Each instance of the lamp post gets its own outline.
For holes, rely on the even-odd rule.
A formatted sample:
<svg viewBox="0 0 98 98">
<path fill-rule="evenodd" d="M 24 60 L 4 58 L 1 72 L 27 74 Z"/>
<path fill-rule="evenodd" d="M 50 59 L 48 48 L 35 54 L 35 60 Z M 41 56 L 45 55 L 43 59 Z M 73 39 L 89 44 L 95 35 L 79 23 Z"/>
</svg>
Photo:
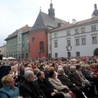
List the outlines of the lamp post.
<svg viewBox="0 0 98 98">
<path fill-rule="evenodd" d="M 68 58 L 69 60 L 71 56 L 71 52 L 70 52 L 72 49 L 72 47 L 69 43 L 66 47 L 67 52 L 68 56 Z"/>
<path fill-rule="evenodd" d="M 38 50 L 39 57 L 40 59 L 40 50 Z"/>
</svg>

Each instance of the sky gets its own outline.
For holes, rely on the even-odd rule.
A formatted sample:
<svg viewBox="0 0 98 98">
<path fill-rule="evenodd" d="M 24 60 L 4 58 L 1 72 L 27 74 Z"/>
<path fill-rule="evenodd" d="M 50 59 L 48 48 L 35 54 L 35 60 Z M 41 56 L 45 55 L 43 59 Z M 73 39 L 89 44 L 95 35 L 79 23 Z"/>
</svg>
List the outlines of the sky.
<svg viewBox="0 0 98 98">
<path fill-rule="evenodd" d="M 33 26 L 34 23 L 39 13 L 41 7 L 41 11 L 47 13 L 48 15 L 48 10 L 50 6 L 51 0 L 0 0 L 0 46 L 3 46 L 6 42 L 4 41 L 7 37 L 9 35 L 18 29 L 26 25 L 27 24 L 29 26 Z M 66 21 L 72 22 L 72 19 L 76 19 L 76 21 L 79 21 L 91 18 L 91 15 L 94 9 L 94 4 L 96 3 L 98 9 L 98 0 L 52 0 L 53 6 L 53 7 L 55 10 L 55 17 L 62 19 Z"/>
</svg>

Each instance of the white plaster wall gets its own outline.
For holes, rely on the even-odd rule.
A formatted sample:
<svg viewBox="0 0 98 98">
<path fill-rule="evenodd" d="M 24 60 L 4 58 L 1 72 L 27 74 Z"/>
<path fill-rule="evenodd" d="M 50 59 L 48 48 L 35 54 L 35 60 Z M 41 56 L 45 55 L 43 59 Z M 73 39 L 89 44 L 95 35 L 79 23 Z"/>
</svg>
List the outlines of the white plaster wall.
<svg viewBox="0 0 98 98">
<path fill-rule="evenodd" d="M 95 25 L 93 24 L 91 24 L 87 25 L 74 28 L 71 28 L 70 30 L 71 36 L 67 36 L 66 31 L 67 31 L 66 29 L 61 31 L 56 32 L 57 33 L 58 33 L 58 37 L 56 38 L 54 38 L 54 34 L 55 32 L 53 32 L 52 31 L 51 36 L 52 40 L 51 38 L 52 44 L 52 57 L 55 57 L 55 53 L 58 53 L 58 57 L 67 57 L 66 43 L 66 39 L 69 38 L 71 39 L 71 43 L 72 49 L 70 52 L 71 52 L 71 56 L 76 56 L 76 52 L 80 52 L 80 56 L 93 56 L 94 52 L 95 49 L 98 48 L 98 30 L 97 32 L 98 28 L 98 23 L 95 23 L 96 27 L 96 32 L 91 32 L 91 25 Z M 96 34 L 97 38 L 97 44 L 92 44 L 92 34 Z M 85 36 L 86 40 L 86 45 L 81 45 L 81 37 L 84 36 Z M 78 46 L 75 45 L 75 37 L 78 37 L 80 40 L 80 45 Z M 58 48 L 54 48 L 54 40 L 58 40 Z M 81 34 L 81 29 L 81 27 L 85 27 L 85 29 L 86 33 Z M 75 29 L 78 28 L 79 28 L 79 32 L 80 34 L 76 35 L 75 34 Z"/>
</svg>

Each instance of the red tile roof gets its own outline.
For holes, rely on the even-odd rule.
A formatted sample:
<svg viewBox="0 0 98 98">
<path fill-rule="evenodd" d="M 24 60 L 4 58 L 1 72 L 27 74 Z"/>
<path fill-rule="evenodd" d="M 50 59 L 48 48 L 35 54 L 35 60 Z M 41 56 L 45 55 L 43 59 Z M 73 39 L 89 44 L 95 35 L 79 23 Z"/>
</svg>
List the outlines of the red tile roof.
<svg viewBox="0 0 98 98">
<path fill-rule="evenodd" d="M 54 32 L 60 30 L 71 28 L 76 27 L 81 25 L 85 25 L 91 23 L 93 23 L 94 21 L 94 23 L 98 21 L 98 16 L 88 19 L 77 22 L 73 24 L 67 24 L 58 28 L 56 28 L 50 31 L 50 32 Z"/>
<path fill-rule="evenodd" d="M 19 30 L 23 31 L 21 32 L 23 33 L 27 32 L 31 30 L 31 29 L 32 28 L 27 25 L 26 25 L 22 27 L 17 30 L 11 34 L 9 35 L 8 36 L 5 40 L 7 40 L 13 37 L 17 36 Z"/>
</svg>

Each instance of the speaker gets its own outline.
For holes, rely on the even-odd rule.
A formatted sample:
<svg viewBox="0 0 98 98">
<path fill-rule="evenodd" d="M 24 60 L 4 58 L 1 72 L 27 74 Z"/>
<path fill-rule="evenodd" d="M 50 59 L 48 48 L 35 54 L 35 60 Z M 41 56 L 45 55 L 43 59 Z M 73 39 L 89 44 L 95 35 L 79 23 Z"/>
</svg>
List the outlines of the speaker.
<svg viewBox="0 0 98 98">
<path fill-rule="evenodd" d="M 0 60 L 4 59 L 3 58 L 3 55 L 0 54 Z"/>
</svg>

